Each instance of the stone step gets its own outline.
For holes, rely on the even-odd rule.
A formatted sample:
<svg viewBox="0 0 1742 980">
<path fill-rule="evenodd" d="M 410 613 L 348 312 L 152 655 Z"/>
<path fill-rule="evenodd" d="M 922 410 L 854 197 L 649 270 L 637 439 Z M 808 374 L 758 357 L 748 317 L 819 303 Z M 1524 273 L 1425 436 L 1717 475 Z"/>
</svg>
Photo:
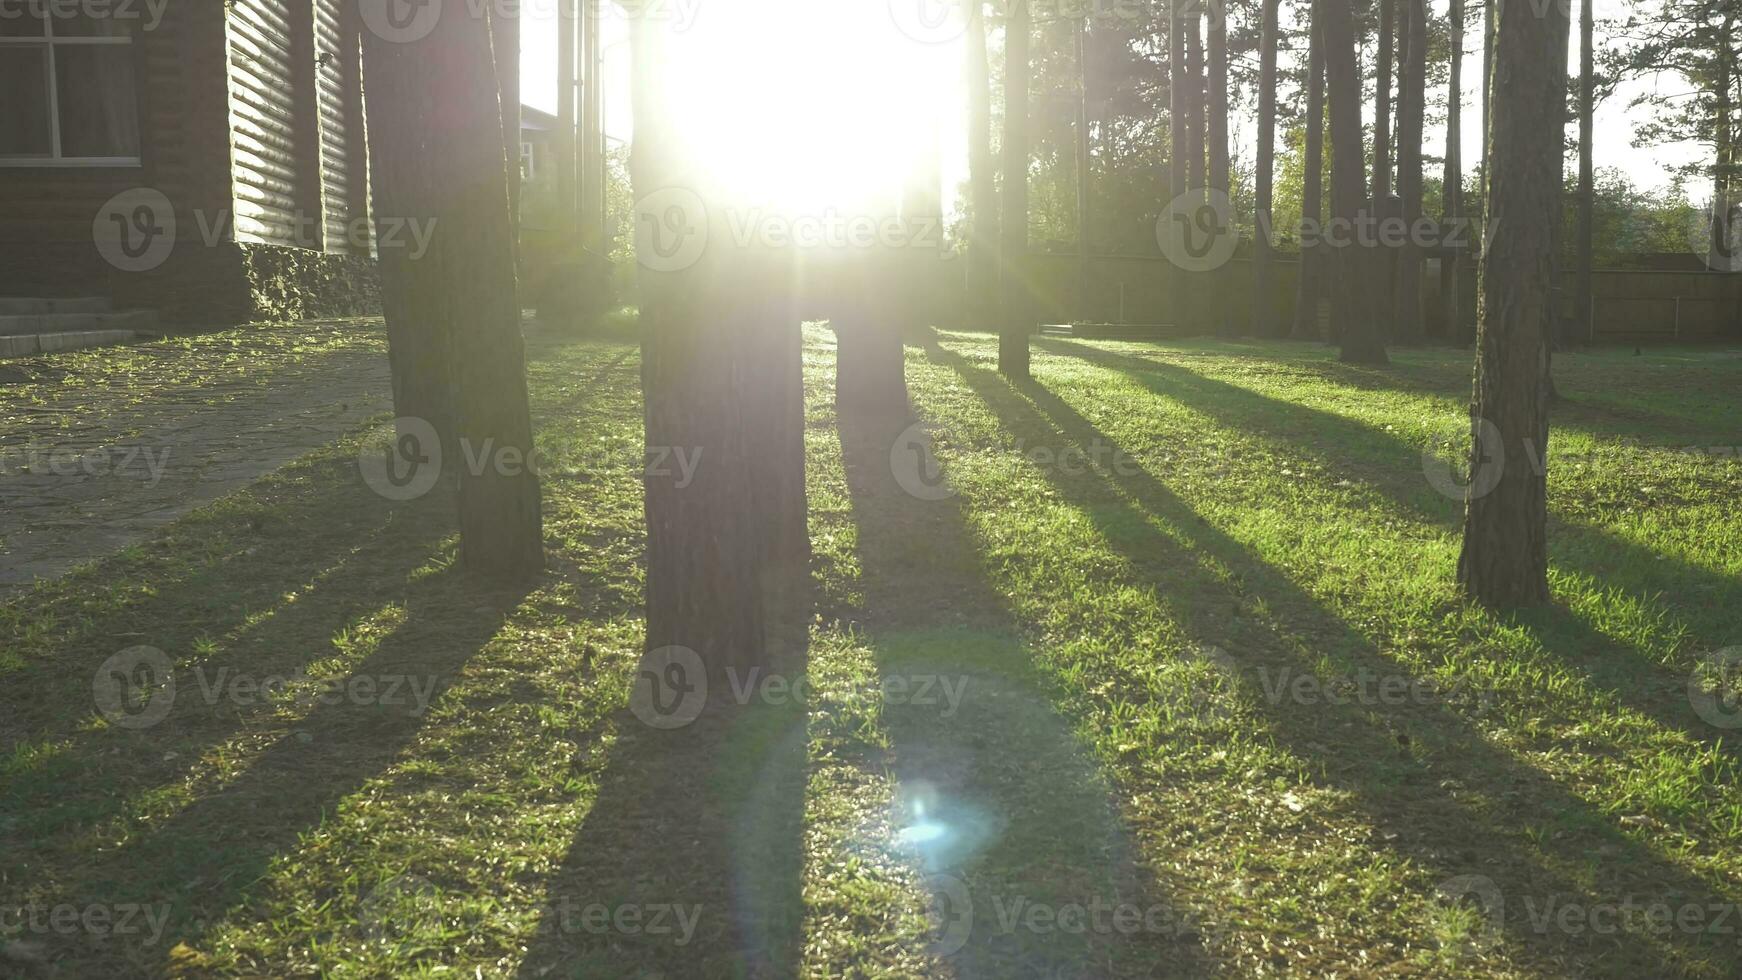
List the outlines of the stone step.
<svg viewBox="0 0 1742 980">
<path fill-rule="evenodd" d="M 152 331 L 157 328 L 157 313 L 147 310 L 131 310 L 118 312 L 68 312 L 0 315 L 0 336 L 12 336 L 109 330 Z"/>
<path fill-rule="evenodd" d="M 66 313 L 106 313 L 111 311 L 110 301 L 102 297 L 50 298 L 20 297 L 0 297 L 0 316 L 35 315 Z"/>
<path fill-rule="evenodd" d="M 90 330 L 7 336 L 0 336 L 0 357 L 21 357 L 95 347 L 134 343 L 153 338 L 152 334 L 126 330 Z"/>
</svg>

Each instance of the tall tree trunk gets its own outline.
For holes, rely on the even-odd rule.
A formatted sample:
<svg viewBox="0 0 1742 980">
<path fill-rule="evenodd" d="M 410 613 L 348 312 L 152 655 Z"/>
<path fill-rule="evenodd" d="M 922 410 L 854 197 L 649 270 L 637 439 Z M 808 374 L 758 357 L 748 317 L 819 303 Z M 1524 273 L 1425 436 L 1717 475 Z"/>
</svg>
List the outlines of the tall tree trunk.
<svg viewBox="0 0 1742 980">
<path fill-rule="evenodd" d="M 1090 323 L 1097 320 L 1092 289 L 1090 255 L 1092 230 L 1091 189 L 1091 154 L 1086 32 L 1087 16 L 1075 26 L 1074 51 L 1078 74 L 1078 89 L 1075 110 L 1076 185 L 1078 264 L 1076 316 Z"/>
<path fill-rule="evenodd" d="M 1332 211 L 1337 218 L 1358 225 L 1367 211 L 1362 148 L 1361 89 L 1350 0 L 1320 0 L 1319 9 L 1324 15 L 1324 44 L 1332 151 Z M 1341 349 L 1340 358 L 1345 362 L 1375 364 L 1388 362 L 1382 340 L 1378 334 L 1374 303 L 1378 296 L 1377 249 L 1361 235 L 1352 235 L 1354 241 L 1337 250 L 1337 284 L 1333 292 L 1333 315 Z"/>
<path fill-rule="evenodd" d="M 1030 3 L 1010 3 L 1006 20 L 1005 123 L 1002 149 L 1003 171 L 1000 265 L 1003 304 L 999 351 L 999 371 L 1008 378 L 1021 380 L 1030 377 L 1029 337 L 1032 331 L 1032 307 L 1024 274 L 1027 245 L 1027 198 L 1029 87 Z"/>
<path fill-rule="evenodd" d="M 1593 0 L 1582 0 L 1580 22 L 1580 116 L 1578 265 L 1575 304 L 1576 327 L 1587 340 L 1591 339 L 1594 313 L 1592 296 L 1594 248 L 1594 53 L 1593 45 L 1594 23 Z"/>
<path fill-rule="evenodd" d="M 1210 188 L 1231 200 L 1228 134 L 1229 116 L 1229 96 L 1226 6 L 1222 2 L 1209 5 L 1207 17 L 1208 74 L 1206 90 L 1209 101 L 1206 129 Z M 1213 327 L 1220 334 L 1236 333 L 1239 326 L 1228 311 L 1228 266 L 1212 270 L 1208 277 L 1208 310 Z M 1232 233 L 1235 216 L 1230 213 L 1224 216 Z"/>
<path fill-rule="evenodd" d="M 1254 235 L 1253 286 L 1251 330 L 1254 336 L 1271 337 L 1277 334 L 1272 302 L 1272 267 L 1271 222 L 1276 118 L 1275 97 L 1279 0 L 1263 0 L 1260 31 L 1260 67 L 1258 121 L 1259 126 Z"/>
<path fill-rule="evenodd" d="M 1319 305 L 1323 292 L 1327 251 L 1319 241 L 1323 236 L 1323 205 L 1322 201 L 1325 75 L 1321 4 L 1326 0 L 1313 0 L 1310 12 L 1305 146 L 1302 200 L 1303 228 L 1314 228 L 1315 233 L 1302 238 L 1294 319 L 1291 335 L 1297 339 L 1324 339 L 1319 319 Z"/>
<path fill-rule="evenodd" d="M 1450 54 L 1447 119 L 1447 148 L 1444 160 L 1443 193 L 1443 227 L 1454 231 L 1463 215 L 1463 175 L 1461 163 L 1462 128 L 1462 63 L 1465 32 L 1463 0 L 1450 0 Z M 1445 322 L 1443 335 L 1446 340 L 1462 337 L 1462 276 L 1465 268 L 1460 250 L 1448 250 L 1441 254 L 1441 291 Z M 1460 234 L 1454 240 L 1461 243 L 1466 239 Z"/>
<path fill-rule="evenodd" d="M 1187 81 L 1186 88 L 1189 143 L 1188 148 L 1188 179 L 1191 190 L 1200 190 L 1206 187 L 1205 153 L 1206 149 L 1205 62 L 1200 15 L 1193 10 L 1184 20 L 1185 32 Z"/>
<path fill-rule="evenodd" d="M 1372 195 L 1377 205 L 1392 193 L 1391 120 L 1391 94 L 1394 53 L 1393 45 L 1395 34 L 1394 15 L 1396 0 L 1378 0 L 1379 12 L 1375 74 L 1375 112 L 1372 179 Z"/>
<path fill-rule="evenodd" d="M 998 236 L 996 177 L 991 144 L 990 78 L 983 0 L 969 0 L 966 42 L 969 115 L 968 161 L 972 218 L 970 226 L 964 313 L 969 324 L 989 329 L 997 322 Z"/>
<path fill-rule="evenodd" d="M 579 58 L 582 80 L 580 116 L 579 193 L 580 244 L 598 256 L 608 252 L 605 241 L 606 177 L 607 169 L 604 151 L 600 4 L 605 0 L 580 0 L 581 41 Z"/>
<path fill-rule="evenodd" d="M 1415 232 L 1416 224 L 1423 216 L 1423 171 L 1422 148 L 1424 122 L 1426 71 L 1426 6 L 1423 0 L 1397 0 L 1402 6 L 1404 51 L 1400 63 L 1397 142 L 1398 186 L 1402 217 L 1410 230 L 1397 254 L 1397 273 L 1394 289 L 1392 316 L 1393 336 L 1403 343 L 1420 343 L 1424 336 L 1421 289 L 1423 257 Z"/>
<path fill-rule="evenodd" d="M 490 15 L 498 91 L 500 96 L 502 135 L 507 167 L 509 210 L 518 271 L 521 185 L 520 149 L 521 145 L 521 66 L 520 19 L 517 8 L 492 8 Z"/>
<path fill-rule="evenodd" d="M 403 339 L 435 335 L 448 354 L 445 373 L 438 380 L 450 390 L 452 441 L 459 451 L 443 460 L 457 472 L 462 565 L 490 579 L 515 582 L 536 573 L 543 566 L 541 498 L 528 400 L 514 266 L 513 224 L 510 217 L 503 105 L 498 90 L 490 19 L 446 17 L 421 41 L 400 44 L 367 39 L 368 73 L 374 87 L 368 108 L 372 147 L 386 214 L 426 215 L 434 230 L 425 253 L 414 259 L 393 248 L 383 248 L 383 291 L 396 299 L 385 305 L 389 316 L 414 321 L 389 331 Z"/>
<path fill-rule="evenodd" d="M 1187 86 L 1185 29 L 1181 8 L 1189 0 L 1166 0 L 1168 7 L 1168 50 L 1169 202 L 1178 200 L 1189 188 L 1188 160 L 1191 143 L 1189 132 Z M 1187 271 L 1177 264 L 1168 263 L 1169 312 L 1177 329 L 1189 322 L 1190 314 L 1187 298 L 1189 284 Z"/>
<path fill-rule="evenodd" d="M 1714 136 L 1716 156 L 1713 180 L 1711 228 L 1707 267 L 1718 270 L 1733 271 L 1738 267 L 1731 246 L 1731 200 L 1730 187 L 1733 164 L 1732 125 L 1732 61 L 1734 49 L 1734 10 L 1726 4 L 1722 18 L 1721 31 L 1715 46 L 1717 74 Z"/>
<path fill-rule="evenodd" d="M 708 227 L 725 227 L 726 215 L 686 188 L 705 186 L 705 177 L 688 166 L 669 123 L 664 23 L 641 16 L 630 20 L 635 130 L 630 170 L 635 196 L 646 447 L 650 464 L 643 478 L 647 533 L 646 642 L 649 651 L 681 646 L 701 659 L 715 690 L 724 690 L 728 669 L 754 666 L 765 660 L 768 611 L 764 512 L 757 500 L 768 478 L 752 429 L 769 417 L 746 403 L 769 396 L 756 322 L 779 291 L 790 287 L 783 268 L 761 249 L 705 247 L 693 261 L 668 264 L 656 260 L 664 255 L 685 256 L 684 237 L 668 242 L 674 208 L 686 219 L 680 237 Z M 686 479 L 671 462 L 680 451 L 695 462 Z M 679 682 L 694 687 L 699 680 L 685 676 Z"/>
<path fill-rule="evenodd" d="M 1543 382 L 1548 358 L 1553 267 L 1551 231 L 1559 216 L 1568 26 L 1567 10 L 1551 3 L 1539 11 L 1520 5 L 1508 6 L 1499 18 L 1494 86 L 1508 95 L 1493 107 L 1489 191 L 1495 234 L 1482 263 L 1473 417 L 1472 477 L 1457 575 L 1464 592 L 1484 605 L 1505 609 L 1548 601 L 1546 519 L 1547 392 Z"/>
<path fill-rule="evenodd" d="M 1481 213 L 1485 224 L 1489 214 L 1488 203 L 1489 161 L 1492 137 L 1492 91 L 1497 27 L 1496 6 L 1501 0 L 1483 0 L 1484 26 L 1482 77 L 1480 180 Z M 1477 241 L 1487 240 L 1484 234 Z"/>
<path fill-rule="evenodd" d="M 912 284 L 903 281 L 896 263 L 906 258 L 895 250 L 879 247 L 870 249 L 850 249 L 842 273 L 841 306 L 831 317 L 837 340 L 836 404 L 840 415 L 904 422 L 910 412 L 904 376 L 904 352 L 902 342 L 902 305 L 912 292 Z M 901 427 L 898 423 L 889 435 L 894 436 Z M 892 213 L 879 220 L 893 220 Z"/>
<path fill-rule="evenodd" d="M 557 196 L 556 226 L 570 236 L 578 231 L 577 94 L 577 59 L 579 22 L 578 0 L 558 0 L 556 41 L 558 68 L 557 128 L 554 153 L 556 167 L 555 184 Z"/>
</svg>

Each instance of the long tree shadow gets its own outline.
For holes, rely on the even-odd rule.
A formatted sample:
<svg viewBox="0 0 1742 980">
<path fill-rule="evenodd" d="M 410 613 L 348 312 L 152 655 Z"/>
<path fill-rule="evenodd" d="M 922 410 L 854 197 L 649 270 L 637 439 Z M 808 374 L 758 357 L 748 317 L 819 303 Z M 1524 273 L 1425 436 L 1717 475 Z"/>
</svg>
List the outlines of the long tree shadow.
<svg viewBox="0 0 1742 980">
<path fill-rule="evenodd" d="M 1005 603 L 986 581 L 960 500 L 939 496 L 923 482 L 930 453 L 910 428 L 892 444 L 888 419 L 840 418 L 842 456 L 863 571 L 864 605 L 857 615 L 886 695 L 882 718 L 893 752 L 895 850 L 922 874 L 933 905 L 936 970 L 960 978 L 1085 976 L 1112 977 L 1198 976 L 1210 972 L 1201 923 L 1170 901 L 1140 853 L 1108 781 L 1066 718 L 1059 714 Z M 1099 917 L 1084 930 L 1038 927 L 1021 913 L 1038 909 L 1064 923 L 1073 911 Z M 1114 927 L 1129 915 L 1143 924 L 1136 928 Z"/>
<path fill-rule="evenodd" d="M 1592 907 L 1647 893 L 1671 901 L 1728 903 L 1707 883 L 1676 867 L 1553 780 L 1496 749 L 1449 703 L 1335 705 L 1268 698 L 1268 729 L 1298 756 L 1316 761 L 1326 782 L 1350 791 L 1397 851 L 1443 881 L 1490 881 L 1502 897 L 1524 897 L 1493 910 L 1498 929 L 1547 967 L 1570 956 L 1592 968 L 1612 945 L 1595 937 L 1537 929 L 1523 908 L 1546 895 Z M 1330 645 L 1340 659 L 1381 678 L 1409 673 L 1250 549 L 1219 531 L 1147 471 L 1119 453 L 1118 445 L 1057 396 L 1035 383 L 1018 388 L 950 351 L 932 355 L 954 370 L 1012 432 L 1037 444 L 1111 447 L 1128 466 L 1118 475 L 1100 471 L 1091 485 L 1048 472 L 1047 479 L 1063 498 L 1075 502 L 1133 568 L 1154 580 L 1187 631 L 1204 643 L 1233 644 L 1239 685 L 1257 698 L 1250 671 L 1313 671 L 1312 651 Z M 1713 936 L 1655 936 L 1633 925 L 1629 953 L 1637 965 L 1663 975 L 1684 958 L 1716 957 L 1735 968 L 1735 950 L 1720 947 Z M 1248 596 L 1260 598 L 1276 614 L 1229 623 L 1206 618 L 1206 606 L 1238 604 Z M 1139 508 L 1179 529 L 1189 548 L 1160 532 Z M 1206 557 L 1231 568 L 1237 585 L 1207 572 Z M 1555 827 L 1559 832 L 1526 844 L 1528 830 Z M 1600 865 L 1590 859 L 1596 852 L 1612 856 Z M 1447 790 L 1452 783 L 1468 789 L 1457 796 Z"/>
<path fill-rule="evenodd" d="M 676 707 L 669 717 L 635 705 L 611 715 L 595 738 L 611 747 L 597 793 L 562 863 L 547 876 L 540 924 L 517 973 L 526 977 L 680 976 L 687 977 L 789 977 L 797 974 L 803 924 L 804 806 L 807 742 L 805 705 L 792 691 L 803 691 L 808 651 L 804 617 L 794 614 L 807 598 L 795 593 L 776 617 L 766 674 L 730 678 L 726 690 L 703 690 L 693 717 L 657 675 L 634 681 L 650 684 L 655 702 L 669 697 Z M 780 698 L 761 694 L 768 676 L 781 678 Z"/>
<path fill-rule="evenodd" d="M 1179 367 L 1066 342 L 1040 341 L 1053 352 L 1118 369 L 1156 394 L 1175 399 L 1233 428 L 1260 436 L 1288 454 L 1312 458 L 1332 474 L 1344 471 L 1350 458 L 1364 463 L 1361 483 L 1403 509 L 1406 517 L 1451 530 L 1461 522 L 1461 503 L 1436 492 L 1422 476 L 1421 449 L 1400 438 L 1330 412 L 1286 402 Z M 1684 614 L 1688 643 L 1699 650 L 1712 651 L 1738 643 L 1730 613 L 1742 603 L 1742 579 L 1726 576 L 1634 543 L 1579 518 L 1551 514 L 1550 559 L 1553 567 L 1575 571 L 1646 606 L 1659 607 L 1664 593 L 1674 597 L 1676 612 Z M 1686 697 L 1688 669 L 1643 657 L 1637 647 L 1599 632 L 1573 612 L 1558 606 L 1522 615 L 1520 621 L 1562 665 L 1609 691 L 1619 703 L 1707 745 L 1742 756 L 1742 746 L 1724 742 L 1724 732 L 1703 720 Z"/>
<path fill-rule="evenodd" d="M 354 457 L 306 461 L 188 516 L 149 542 L 13 600 L 0 617 L 19 665 L 0 674 L 0 759 L 29 760 L 0 768 L 0 809 L 17 817 L 0 821 L 0 869 L 78 831 L 117 817 L 141 795 L 188 778 L 204 752 L 250 728 L 242 710 L 174 711 L 145 733 L 90 725 L 98 709 L 91 695 L 100 663 L 125 648 L 144 645 L 163 651 L 172 661 L 191 662 L 196 676 L 182 678 L 184 699 L 231 678 L 293 678 L 334 653 L 334 641 L 401 599 L 408 576 L 440 555 L 443 540 L 452 534 L 452 492 L 437 492 L 411 503 L 392 504 L 363 485 Z M 632 350 L 605 365 L 591 384 L 551 409 L 572 413 Z M 552 345 L 542 344 L 535 353 L 548 358 Z"/>
</svg>

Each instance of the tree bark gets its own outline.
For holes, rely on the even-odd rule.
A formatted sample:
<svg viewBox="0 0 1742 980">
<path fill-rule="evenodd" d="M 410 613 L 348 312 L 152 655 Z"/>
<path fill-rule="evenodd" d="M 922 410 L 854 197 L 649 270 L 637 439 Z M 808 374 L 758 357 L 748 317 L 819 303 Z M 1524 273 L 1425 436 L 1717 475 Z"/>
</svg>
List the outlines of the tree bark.
<svg viewBox="0 0 1742 980">
<path fill-rule="evenodd" d="M 521 63 L 520 20 L 517 9 L 511 10 L 506 7 L 492 9 L 490 15 L 497 84 L 500 99 L 502 135 L 507 167 L 507 181 L 509 208 L 517 271 L 519 267 L 519 239 L 521 184 L 520 148 L 521 144 Z"/>
<path fill-rule="evenodd" d="M 1201 19 L 1195 10 L 1184 19 L 1186 49 L 1185 58 L 1187 75 L 1185 90 L 1189 140 L 1187 162 L 1189 187 L 1193 190 L 1200 190 L 1206 187 L 1205 151 L 1207 143 L 1205 129 L 1206 119 L 1204 70 L 1205 66 Z"/>
<path fill-rule="evenodd" d="M 900 257 L 885 249 L 854 249 L 842 271 L 839 309 L 832 319 L 837 341 L 836 403 L 839 414 L 861 418 L 904 420 L 910 415 L 904 376 L 904 357 L 900 321 L 900 304 L 911 287 L 898 279 L 894 263 Z"/>
<path fill-rule="evenodd" d="M 1187 84 L 1185 30 L 1180 8 L 1188 0 L 1168 0 L 1168 51 L 1169 201 L 1176 200 L 1189 189 L 1188 160 L 1191 142 L 1189 134 L 1189 105 L 1185 88 Z M 1180 265 L 1169 263 L 1169 309 L 1176 328 L 1186 324 L 1190 315 L 1186 298 L 1189 285 L 1186 271 Z"/>
<path fill-rule="evenodd" d="M 1355 225 L 1367 214 L 1362 145 L 1361 94 L 1351 0 L 1319 0 L 1318 9 L 1324 16 L 1323 34 L 1332 149 L 1332 212 L 1338 218 Z M 1376 364 L 1388 362 L 1377 328 L 1375 301 L 1381 295 L 1376 267 L 1378 254 L 1370 236 L 1348 233 L 1354 240 L 1335 250 L 1337 269 L 1332 312 L 1342 362 Z"/>
<path fill-rule="evenodd" d="M 1088 96 L 1087 42 L 1086 36 L 1087 16 L 1076 26 L 1074 52 L 1078 75 L 1078 88 L 1075 110 L 1076 185 L 1078 265 L 1076 315 L 1085 322 L 1094 322 L 1099 319 L 1094 307 L 1090 254 L 1092 233 L 1091 172 L 1092 166 Z"/>
<path fill-rule="evenodd" d="M 1593 0 L 1582 0 L 1580 22 L 1580 116 L 1578 265 L 1575 304 L 1576 327 L 1588 339 L 1592 339 L 1593 311 L 1592 296 L 1592 271 L 1594 255 L 1594 55 L 1593 45 L 1594 23 Z"/>
<path fill-rule="evenodd" d="M 1443 174 L 1443 226 L 1449 233 L 1458 231 L 1458 223 L 1463 215 L 1463 176 L 1461 162 L 1462 122 L 1462 61 L 1465 32 L 1463 0 L 1450 0 L 1450 53 L 1447 119 L 1447 145 Z M 1441 254 L 1441 294 L 1445 321 L 1443 337 L 1450 340 L 1462 337 L 1462 298 L 1461 279 L 1465 267 L 1458 250 L 1448 250 Z M 1442 235 L 1460 243 L 1465 241 L 1464 235 Z"/>
<path fill-rule="evenodd" d="M 765 491 L 769 474 L 758 469 L 768 458 L 751 430 L 772 415 L 747 403 L 768 396 L 765 346 L 757 342 L 780 292 L 791 287 L 790 269 L 757 248 L 704 248 L 695 260 L 672 266 L 653 260 L 671 227 L 669 201 L 678 200 L 689 232 L 727 225 L 727 216 L 692 190 L 707 183 L 683 155 L 668 121 L 663 23 L 651 18 L 632 18 L 634 138 L 630 173 L 638 203 L 636 215 L 646 444 L 649 464 L 643 479 L 647 533 L 646 648 L 683 647 L 700 657 L 716 690 L 723 690 L 727 671 L 765 663 L 768 614 L 766 513 L 756 498 Z M 670 463 L 680 451 L 695 462 L 686 480 Z"/>
<path fill-rule="evenodd" d="M 1209 4 L 1206 22 L 1207 29 L 1208 73 L 1206 90 L 1209 101 L 1206 134 L 1208 150 L 1209 187 L 1231 200 L 1228 134 L 1229 116 L 1229 97 L 1226 5 L 1222 1 Z M 1208 273 L 1208 310 L 1213 328 L 1223 335 L 1238 332 L 1239 325 L 1228 311 L 1228 267 L 1224 266 Z M 1230 213 L 1224 216 L 1231 230 L 1236 216 Z"/>
<path fill-rule="evenodd" d="M 1398 172 L 1397 176 L 1402 218 L 1410 230 L 1397 254 L 1397 274 L 1394 285 L 1392 316 L 1393 336 L 1401 343 L 1420 343 L 1424 338 L 1421 289 L 1423 256 L 1414 231 L 1424 212 L 1422 146 L 1424 123 L 1426 72 L 1426 7 L 1423 0 L 1397 0 L 1402 4 L 1404 50 L 1400 69 L 1397 142 Z"/>
<path fill-rule="evenodd" d="M 1375 112 L 1372 183 L 1372 196 L 1376 202 L 1381 202 L 1392 193 L 1391 130 L 1390 120 L 1395 28 L 1394 15 L 1396 0 L 1378 0 L 1377 50 L 1375 72 Z"/>
<path fill-rule="evenodd" d="M 1559 216 L 1566 69 L 1568 16 L 1564 8 L 1550 3 L 1538 13 L 1525 6 L 1508 6 L 1499 21 L 1493 85 L 1508 96 L 1493 106 L 1489 193 L 1495 232 L 1489 251 L 1483 255 L 1472 425 L 1472 475 L 1457 576 L 1466 594 L 1488 607 L 1507 608 L 1540 604 L 1548 601 L 1546 521 L 1547 392 L 1543 382 L 1548 362 L 1552 282 L 1552 229 Z"/>
<path fill-rule="evenodd" d="M 517 582 L 537 572 L 543 566 L 541 498 L 527 394 L 504 139 L 504 110 L 498 90 L 490 19 L 446 17 L 421 41 L 401 44 L 366 39 L 372 94 L 368 107 L 372 148 L 385 214 L 426 215 L 433 229 L 426 252 L 414 259 L 395 248 L 382 248 L 383 291 L 396 299 L 384 305 L 390 316 L 410 321 L 389 332 L 403 339 L 434 336 L 447 353 L 445 375 L 422 380 L 448 387 L 454 454 L 443 461 L 457 472 L 462 565 L 490 579 Z"/>
<path fill-rule="evenodd" d="M 1277 37 L 1279 0 L 1263 0 L 1260 30 L 1260 69 L 1258 119 L 1259 126 L 1257 159 L 1253 273 L 1254 277 L 1251 329 L 1255 337 L 1270 337 L 1278 334 L 1272 307 L 1272 270 L 1271 219 L 1273 193 L 1275 142 Z"/>
<path fill-rule="evenodd" d="M 1713 180 L 1711 229 L 1707 268 L 1733 272 L 1737 265 L 1731 248 L 1730 221 L 1731 198 L 1730 180 L 1733 163 L 1732 128 L 1732 61 L 1734 49 L 1734 10 L 1726 4 L 1722 18 L 1720 33 L 1715 46 L 1717 76 L 1714 136 L 1716 156 Z"/>
<path fill-rule="evenodd" d="M 1325 0 L 1313 0 L 1310 13 L 1305 147 L 1302 201 L 1303 230 L 1312 229 L 1312 235 L 1303 234 L 1292 336 L 1297 339 L 1323 340 L 1318 310 L 1323 291 L 1323 279 L 1327 257 L 1321 242 L 1323 210 L 1322 193 L 1323 182 L 1324 88 L 1325 75 L 1321 4 Z"/>
<path fill-rule="evenodd" d="M 999 371 L 1008 378 L 1022 381 L 1030 377 L 1029 337 L 1032 331 L 1032 312 L 1024 270 L 1027 245 L 1027 198 L 1029 86 L 1030 4 L 1023 2 L 1010 3 L 1006 21 L 1005 124 L 1002 151 L 1003 173 L 1000 262 L 1001 290 L 1003 304 L 999 351 Z"/>
<path fill-rule="evenodd" d="M 991 146 L 991 112 L 989 63 L 987 53 L 983 0 L 968 0 L 968 16 L 966 40 L 969 116 L 968 160 L 972 219 L 970 224 L 966 274 L 965 315 L 970 324 L 989 329 L 997 322 L 998 236 L 996 169 Z"/>
</svg>

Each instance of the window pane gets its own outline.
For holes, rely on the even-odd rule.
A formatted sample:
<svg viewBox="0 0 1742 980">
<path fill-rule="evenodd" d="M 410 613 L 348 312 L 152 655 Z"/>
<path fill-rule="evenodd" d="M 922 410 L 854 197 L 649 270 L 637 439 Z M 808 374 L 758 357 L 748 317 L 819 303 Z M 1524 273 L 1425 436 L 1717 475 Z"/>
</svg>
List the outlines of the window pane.
<svg viewBox="0 0 1742 980">
<path fill-rule="evenodd" d="M 0 100 L 0 155 L 51 155 L 52 149 L 48 113 L 46 47 L 30 46 L 8 46 L 0 50 L 0 92 L 6 93 Z"/>
<path fill-rule="evenodd" d="M 132 46 L 57 45 L 55 50 L 60 117 L 61 151 L 62 157 L 137 157 L 139 148 Z"/>
<path fill-rule="evenodd" d="M 41 11 L 35 4 L 26 2 L 0 2 L 0 37 L 39 37 L 45 35 L 44 17 Z"/>
</svg>

